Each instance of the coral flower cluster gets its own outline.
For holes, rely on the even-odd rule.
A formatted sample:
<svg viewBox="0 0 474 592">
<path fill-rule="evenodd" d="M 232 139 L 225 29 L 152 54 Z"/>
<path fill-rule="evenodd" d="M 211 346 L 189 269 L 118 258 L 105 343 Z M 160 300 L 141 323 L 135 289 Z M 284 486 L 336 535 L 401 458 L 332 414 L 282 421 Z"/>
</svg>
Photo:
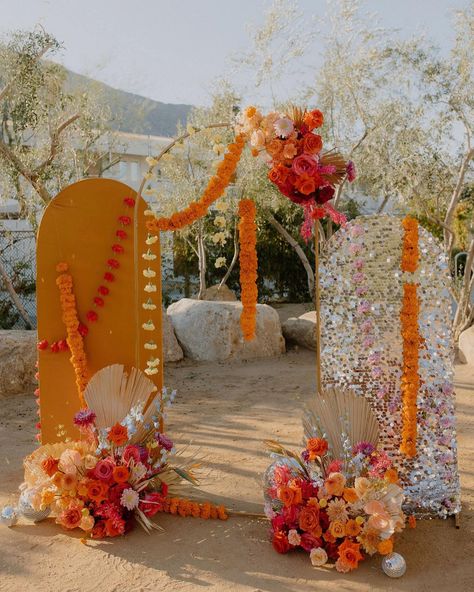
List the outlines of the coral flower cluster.
<svg viewBox="0 0 474 592">
<path fill-rule="evenodd" d="M 324 204 L 334 196 L 335 188 L 345 177 L 352 181 L 355 177 L 355 170 L 352 163 L 346 163 L 336 152 L 322 154 L 323 142 L 322 137 L 314 131 L 323 126 L 324 118 L 323 113 L 317 109 L 309 111 L 295 107 L 289 108 L 286 113 L 272 112 L 265 116 L 253 106 L 249 106 L 244 111 L 237 127 L 237 131 L 245 133 L 249 137 L 253 156 L 261 155 L 267 162 L 270 169 L 268 175 L 269 180 L 277 186 L 280 192 L 294 202 L 300 204 Z"/>
<path fill-rule="evenodd" d="M 255 204 L 252 200 L 244 199 L 239 202 L 239 212 L 240 220 L 239 227 L 240 249 L 240 277 L 242 310 L 240 321 L 242 332 L 245 340 L 251 340 L 255 337 L 258 292 L 256 283 L 257 277 L 256 227 L 255 219 L 256 209 Z"/>
<path fill-rule="evenodd" d="M 420 306 L 416 283 L 408 282 L 403 284 L 403 297 L 400 315 L 401 329 L 403 344 L 403 355 L 401 385 L 402 413 L 402 429 L 400 451 L 410 458 L 416 456 L 417 422 L 417 399 L 420 386 L 419 365 L 419 350 L 421 342 L 418 319 Z M 401 261 L 401 268 L 403 272 L 414 273 L 417 269 L 419 260 L 418 237 L 418 222 L 409 216 L 403 220 L 404 236 Z"/>
<path fill-rule="evenodd" d="M 171 231 L 178 230 L 191 224 L 206 215 L 208 209 L 216 200 L 222 196 L 232 179 L 240 160 L 243 149 L 245 145 L 246 139 L 244 134 L 238 134 L 234 142 L 229 144 L 225 155 L 221 163 L 218 165 L 216 174 L 210 180 L 200 199 L 191 203 L 188 207 L 181 211 L 173 214 L 169 217 L 160 217 L 147 222 L 147 227 L 150 232 L 167 231 Z"/>
<path fill-rule="evenodd" d="M 83 338 L 80 331 L 80 325 L 76 305 L 76 301 L 73 289 L 73 280 L 71 275 L 67 271 L 69 266 L 65 263 L 59 263 L 56 269 L 59 273 L 56 282 L 59 290 L 62 319 L 66 329 L 67 336 L 66 340 L 71 354 L 70 360 L 74 370 L 79 397 L 81 405 L 85 407 L 85 403 L 83 394 L 89 379 L 89 373 L 87 367 L 87 361 L 84 347 Z"/>
<path fill-rule="evenodd" d="M 301 548 L 309 554 L 311 563 L 315 566 L 322 566 L 333 560 L 339 573 L 353 571 L 367 555 L 388 554 L 393 550 L 394 534 L 402 530 L 406 521 L 402 509 L 403 493 L 398 484 L 398 476 L 385 452 L 377 451 L 370 442 L 361 442 L 353 447 L 350 458 L 341 459 L 333 458 L 325 438 L 310 438 L 300 460 L 296 455 L 280 447 L 277 459 L 266 472 L 265 511 L 271 521 L 273 546 L 280 554 Z"/>
</svg>

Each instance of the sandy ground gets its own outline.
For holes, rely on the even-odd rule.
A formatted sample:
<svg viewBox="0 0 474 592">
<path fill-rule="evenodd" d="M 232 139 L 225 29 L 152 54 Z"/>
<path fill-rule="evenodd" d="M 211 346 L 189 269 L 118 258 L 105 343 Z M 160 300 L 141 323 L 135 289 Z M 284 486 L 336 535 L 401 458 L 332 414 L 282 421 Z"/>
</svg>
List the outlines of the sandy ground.
<svg viewBox="0 0 474 592">
<path fill-rule="evenodd" d="M 397 548 L 406 558 L 409 570 L 401 580 L 390 580 L 380 570 L 380 557 L 364 561 L 358 571 L 345 575 L 332 570 L 312 568 L 305 553 L 280 556 L 274 552 L 268 540 L 268 526 L 265 521 L 238 517 L 225 522 L 163 516 L 159 519 L 166 532 L 149 536 L 138 529 L 124 538 L 82 545 L 77 535 L 66 533 L 51 520 L 36 525 L 23 523 L 13 529 L 1 528 L 0 533 L 0 591 L 40 592 L 183 591 L 326 591 L 466 591 L 474 589 L 474 454 L 474 371 L 465 365 L 457 367 L 458 427 L 463 504 L 460 530 L 455 530 L 453 520 L 420 522 L 415 530 L 408 530 L 399 537 Z M 277 359 L 227 364 L 192 364 L 188 362 L 167 369 L 167 383 L 178 388 L 179 397 L 168 418 L 168 431 L 181 446 L 191 441 L 205 457 L 209 472 L 202 487 L 204 494 L 224 501 L 231 508 L 261 511 L 262 501 L 260 475 L 269 462 L 260 442 L 265 438 L 277 438 L 291 446 L 299 445 L 302 435 L 300 419 L 303 402 L 314 392 L 314 353 L 299 350 Z M 2 400 L 0 416 L 0 454 L 3 472 L 0 484 L 0 503 L 11 501 L 22 478 L 21 460 L 34 446 L 34 401 L 31 394 Z"/>
</svg>

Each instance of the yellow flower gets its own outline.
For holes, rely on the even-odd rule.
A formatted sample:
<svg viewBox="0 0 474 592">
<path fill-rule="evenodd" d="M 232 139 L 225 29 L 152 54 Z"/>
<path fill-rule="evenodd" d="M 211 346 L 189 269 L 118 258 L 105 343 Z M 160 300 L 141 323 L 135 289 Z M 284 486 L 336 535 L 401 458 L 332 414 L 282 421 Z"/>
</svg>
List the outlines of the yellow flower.
<svg viewBox="0 0 474 592">
<path fill-rule="evenodd" d="M 321 508 L 325 508 L 326 507 L 328 503 L 326 498 L 323 498 L 319 500 L 319 504 Z"/>
</svg>

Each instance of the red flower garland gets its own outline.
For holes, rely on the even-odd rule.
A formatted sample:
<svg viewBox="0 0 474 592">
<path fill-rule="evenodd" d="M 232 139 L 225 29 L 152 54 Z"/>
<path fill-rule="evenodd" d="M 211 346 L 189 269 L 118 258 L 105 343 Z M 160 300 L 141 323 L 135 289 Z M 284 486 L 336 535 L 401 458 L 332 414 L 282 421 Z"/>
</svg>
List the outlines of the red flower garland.
<svg viewBox="0 0 474 592">
<path fill-rule="evenodd" d="M 257 265 L 258 263 L 256 249 L 256 228 L 255 218 L 256 210 L 254 202 L 248 199 L 244 199 L 239 202 L 239 215 L 241 219 L 239 225 L 240 253 L 240 270 L 241 300 L 243 308 L 240 319 L 244 339 L 248 341 L 255 337 L 258 291 L 256 283 L 257 277 Z"/>
</svg>

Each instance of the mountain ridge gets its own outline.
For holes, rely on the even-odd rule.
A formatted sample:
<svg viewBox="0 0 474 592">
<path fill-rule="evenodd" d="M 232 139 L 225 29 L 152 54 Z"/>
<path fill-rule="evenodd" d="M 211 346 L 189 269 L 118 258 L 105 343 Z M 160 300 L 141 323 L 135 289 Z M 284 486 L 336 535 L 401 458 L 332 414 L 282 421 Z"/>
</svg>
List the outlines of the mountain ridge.
<svg viewBox="0 0 474 592">
<path fill-rule="evenodd" d="M 66 87 L 70 92 L 93 91 L 109 106 L 113 115 L 111 127 L 119 131 L 140 134 L 169 137 L 176 135 L 178 122 L 185 124 L 189 112 L 193 106 L 186 104 L 176 104 L 160 102 L 137 94 L 115 88 L 107 84 L 84 75 L 66 69 Z"/>
</svg>

